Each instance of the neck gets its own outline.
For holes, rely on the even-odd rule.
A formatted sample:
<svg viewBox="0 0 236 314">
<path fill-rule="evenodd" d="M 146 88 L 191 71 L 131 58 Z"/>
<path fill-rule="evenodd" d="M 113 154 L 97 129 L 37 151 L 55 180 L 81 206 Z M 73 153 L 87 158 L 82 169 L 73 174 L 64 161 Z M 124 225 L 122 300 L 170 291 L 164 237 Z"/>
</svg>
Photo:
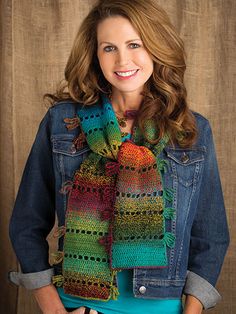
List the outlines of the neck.
<svg viewBox="0 0 236 314">
<path fill-rule="evenodd" d="M 134 94 L 134 93 L 121 93 L 114 91 L 113 91 L 111 96 L 112 104 L 114 111 L 118 113 L 123 113 L 128 110 L 137 110 L 139 109 L 143 99 L 143 96 L 139 93 Z"/>
</svg>

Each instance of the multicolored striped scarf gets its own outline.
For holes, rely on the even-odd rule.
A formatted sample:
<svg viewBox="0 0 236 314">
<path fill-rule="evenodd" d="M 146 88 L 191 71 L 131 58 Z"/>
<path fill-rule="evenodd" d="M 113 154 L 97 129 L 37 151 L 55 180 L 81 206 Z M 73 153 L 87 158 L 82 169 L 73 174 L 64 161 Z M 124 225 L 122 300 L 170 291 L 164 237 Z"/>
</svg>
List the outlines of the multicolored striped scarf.
<svg viewBox="0 0 236 314">
<path fill-rule="evenodd" d="M 163 173 L 166 165 L 165 161 L 158 157 L 169 140 L 167 135 L 157 144 L 153 145 L 145 140 L 138 128 L 134 130 L 131 140 L 122 141 L 119 125 L 111 104 L 107 98 L 103 95 L 103 102 L 90 106 L 85 106 L 78 111 L 80 126 L 86 138 L 87 143 L 92 151 L 82 163 L 80 167 L 75 173 L 72 188 L 69 193 L 66 215 L 66 228 L 64 241 L 63 280 L 63 286 L 65 293 L 88 299 L 103 300 L 116 299 L 118 294 L 116 279 L 117 271 L 124 269 L 165 267 L 167 263 L 167 247 L 173 247 L 175 239 L 173 234 L 165 231 L 165 219 L 171 219 L 174 215 L 174 209 L 165 205 L 172 200 L 172 191 L 163 187 Z M 152 120 L 146 123 L 146 133 L 150 139 L 156 138 L 156 129 Z"/>
</svg>

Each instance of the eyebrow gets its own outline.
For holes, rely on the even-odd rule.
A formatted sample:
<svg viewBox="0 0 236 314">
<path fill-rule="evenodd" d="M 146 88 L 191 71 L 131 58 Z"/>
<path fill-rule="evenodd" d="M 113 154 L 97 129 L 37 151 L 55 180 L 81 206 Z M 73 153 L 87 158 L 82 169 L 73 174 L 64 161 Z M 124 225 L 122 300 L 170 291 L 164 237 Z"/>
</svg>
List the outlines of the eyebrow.
<svg viewBox="0 0 236 314">
<path fill-rule="evenodd" d="M 137 39 L 132 39 L 125 42 L 125 44 L 127 44 L 131 42 L 137 41 L 141 41 L 141 39 L 139 38 L 135 38 Z M 99 46 L 103 44 L 116 45 L 113 43 L 104 41 L 100 43 Z"/>
</svg>

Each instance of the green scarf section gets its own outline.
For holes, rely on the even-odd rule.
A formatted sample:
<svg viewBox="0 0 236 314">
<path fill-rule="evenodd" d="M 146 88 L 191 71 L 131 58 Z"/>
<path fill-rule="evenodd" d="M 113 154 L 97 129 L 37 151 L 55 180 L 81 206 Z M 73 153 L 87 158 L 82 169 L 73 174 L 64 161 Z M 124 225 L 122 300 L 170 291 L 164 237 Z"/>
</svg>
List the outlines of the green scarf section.
<svg viewBox="0 0 236 314">
<path fill-rule="evenodd" d="M 91 151 L 74 175 L 73 184 L 68 197 L 63 255 L 63 261 L 62 274 L 54 277 L 54 283 L 63 285 L 65 293 L 88 299 L 103 300 L 116 299 L 118 294 L 116 279 L 117 271 L 124 269 L 165 267 L 168 263 L 166 249 L 174 246 L 175 238 L 173 234 L 165 231 L 165 219 L 172 219 L 174 215 L 174 209 L 165 205 L 172 200 L 172 190 L 163 188 L 163 173 L 167 163 L 158 157 L 169 140 L 167 135 L 157 145 L 152 145 L 145 140 L 138 128 L 134 132 L 131 140 L 122 142 L 121 132 L 111 104 L 107 98 L 103 97 L 103 103 L 84 107 L 78 111 L 79 122 Z M 153 122 L 149 121 L 146 125 L 146 131 L 150 139 L 156 138 L 156 129 Z"/>
</svg>

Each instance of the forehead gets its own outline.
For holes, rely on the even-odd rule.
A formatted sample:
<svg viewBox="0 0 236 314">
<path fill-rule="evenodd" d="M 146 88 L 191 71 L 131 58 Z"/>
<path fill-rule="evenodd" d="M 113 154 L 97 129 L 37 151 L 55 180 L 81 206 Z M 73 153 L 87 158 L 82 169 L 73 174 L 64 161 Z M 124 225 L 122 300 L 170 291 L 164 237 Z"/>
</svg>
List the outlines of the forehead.
<svg viewBox="0 0 236 314">
<path fill-rule="evenodd" d="M 141 38 L 136 30 L 132 25 L 128 19 L 121 16 L 115 16 L 113 17 L 108 17 L 98 24 L 97 31 L 97 38 L 98 42 L 106 41 L 110 42 L 117 41 L 121 41 L 119 40 L 125 41 L 136 38 Z"/>
</svg>

